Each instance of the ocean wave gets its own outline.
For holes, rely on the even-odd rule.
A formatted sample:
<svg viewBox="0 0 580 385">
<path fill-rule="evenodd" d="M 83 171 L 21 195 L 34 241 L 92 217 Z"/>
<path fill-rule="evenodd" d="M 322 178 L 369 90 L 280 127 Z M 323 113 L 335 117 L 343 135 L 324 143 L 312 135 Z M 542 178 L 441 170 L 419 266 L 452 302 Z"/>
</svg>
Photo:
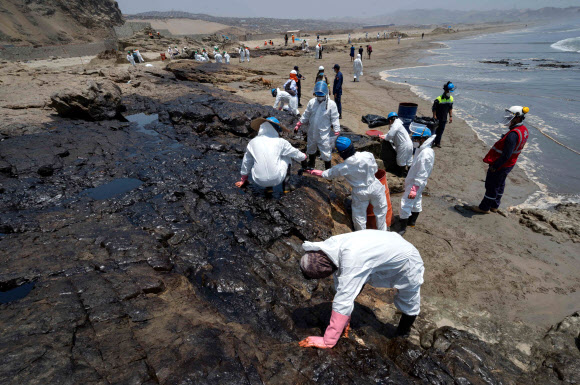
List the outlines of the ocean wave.
<svg viewBox="0 0 580 385">
<path fill-rule="evenodd" d="M 580 53 L 580 37 L 576 37 L 574 38 L 570 38 L 558 41 L 558 42 L 552 44 L 551 47 L 552 48 L 562 51 L 569 52 L 575 52 Z"/>
</svg>

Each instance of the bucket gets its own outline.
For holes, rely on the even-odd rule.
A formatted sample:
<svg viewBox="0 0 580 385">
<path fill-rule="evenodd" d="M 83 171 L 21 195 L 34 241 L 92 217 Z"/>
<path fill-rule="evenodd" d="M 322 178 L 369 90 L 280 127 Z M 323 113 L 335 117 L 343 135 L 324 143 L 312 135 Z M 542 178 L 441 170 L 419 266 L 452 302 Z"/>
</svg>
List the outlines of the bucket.
<svg viewBox="0 0 580 385">
<path fill-rule="evenodd" d="M 379 170 L 375 173 L 375 177 L 385 186 L 385 192 L 388 205 L 388 211 L 386 217 L 386 223 L 389 228 L 392 222 L 392 213 L 393 213 L 389 190 L 386 176 L 386 172 L 383 170 Z M 367 208 L 367 220 L 366 229 L 377 229 L 376 223 L 376 219 L 373 211 L 373 207 L 370 203 Z"/>
<path fill-rule="evenodd" d="M 416 116 L 418 105 L 414 103 L 400 103 L 398 110 L 398 116 L 403 122 L 404 127 L 409 131 L 409 125 L 412 123 Z"/>
</svg>

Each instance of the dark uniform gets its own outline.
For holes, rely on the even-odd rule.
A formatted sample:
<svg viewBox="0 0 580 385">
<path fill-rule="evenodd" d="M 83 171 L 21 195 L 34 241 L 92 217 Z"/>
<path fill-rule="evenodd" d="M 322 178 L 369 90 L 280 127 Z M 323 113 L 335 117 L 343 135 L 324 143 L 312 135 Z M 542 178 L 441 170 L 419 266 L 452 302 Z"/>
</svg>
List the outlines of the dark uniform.
<svg viewBox="0 0 580 385">
<path fill-rule="evenodd" d="M 439 122 L 439 125 L 436 131 L 436 137 L 434 141 L 434 145 L 440 145 L 443 133 L 447 122 L 447 118 L 450 112 L 453 108 L 453 96 L 446 97 L 444 93 L 435 99 L 432 108 L 432 110 Z"/>
<path fill-rule="evenodd" d="M 342 92 L 343 76 L 342 74 L 339 70 L 336 74 L 333 84 L 333 93 L 335 102 L 339 113 L 339 117 L 341 117 L 342 113 L 341 100 Z"/>
</svg>

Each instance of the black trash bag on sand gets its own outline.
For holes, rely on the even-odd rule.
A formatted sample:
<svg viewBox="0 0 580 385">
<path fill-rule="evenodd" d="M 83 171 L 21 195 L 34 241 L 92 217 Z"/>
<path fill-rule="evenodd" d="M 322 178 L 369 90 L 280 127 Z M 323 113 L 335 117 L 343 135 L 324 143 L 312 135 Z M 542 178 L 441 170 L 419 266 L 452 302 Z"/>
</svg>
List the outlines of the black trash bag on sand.
<svg viewBox="0 0 580 385">
<path fill-rule="evenodd" d="M 414 122 L 427 126 L 431 131 L 435 130 L 438 126 L 439 125 L 439 121 L 435 118 L 424 116 L 420 117 L 416 116 L 414 120 Z"/>
<path fill-rule="evenodd" d="M 367 124 L 369 128 L 373 128 L 388 125 L 388 119 L 378 115 L 368 114 L 364 116 L 361 118 L 362 122 Z"/>
</svg>

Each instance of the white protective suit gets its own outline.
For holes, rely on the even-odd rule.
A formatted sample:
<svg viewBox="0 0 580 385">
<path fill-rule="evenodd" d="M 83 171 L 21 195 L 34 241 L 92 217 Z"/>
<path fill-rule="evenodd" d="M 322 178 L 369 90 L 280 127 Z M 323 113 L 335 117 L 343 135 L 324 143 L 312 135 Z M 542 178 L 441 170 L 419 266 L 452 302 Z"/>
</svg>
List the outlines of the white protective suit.
<svg viewBox="0 0 580 385">
<path fill-rule="evenodd" d="M 273 108 L 282 110 L 287 106 L 295 115 L 299 115 L 297 97 L 293 97 L 287 92 L 278 88 L 277 93 L 276 99 Z"/>
<path fill-rule="evenodd" d="M 222 63 L 222 55 L 218 53 L 217 52 L 214 56 L 216 63 Z"/>
<path fill-rule="evenodd" d="M 318 147 L 320 151 L 320 156 L 323 161 L 330 161 L 333 147 L 337 137 L 335 133 L 340 132 L 339 113 L 335 102 L 327 96 L 326 100 L 321 103 L 315 97 L 310 100 L 300 120 L 302 124 L 308 123 L 307 153 L 311 155 L 316 153 Z M 333 127 L 333 132 L 330 131 Z"/>
<path fill-rule="evenodd" d="M 207 52 L 205 52 L 203 53 L 203 57 L 205 60 L 203 61 L 208 61 L 209 63 L 209 57 Z"/>
<path fill-rule="evenodd" d="M 142 56 L 138 50 L 135 50 L 135 52 L 140 62 L 145 62 L 145 61 Z"/>
<path fill-rule="evenodd" d="M 412 212 L 422 212 L 422 192 L 427 184 L 428 179 L 432 171 L 435 157 L 434 151 L 431 146 L 436 136 L 435 134 L 425 141 L 423 145 L 416 150 L 415 157 L 411 167 L 405 180 L 405 192 L 401 199 L 401 204 L 400 219 L 406 219 L 410 217 Z M 419 186 L 415 199 L 409 199 L 408 196 L 413 185 Z"/>
<path fill-rule="evenodd" d="M 225 64 L 230 64 L 230 55 L 227 53 L 225 53 L 223 57 L 224 58 Z"/>
<path fill-rule="evenodd" d="M 250 53 L 249 49 L 246 49 L 245 52 L 245 54 L 247 62 L 250 62 Z"/>
<path fill-rule="evenodd" d="M 134 66 L 135 66 L 135 63 L 134 58 L 132 54 L 127 54 L 127 59 L 130 63 L 131 64 Z"/>
<path fill-rule="evenodd" d="M 333 179 L 343 176 L 352 187 L 352 214 L 355 231 L 366 229 L 367 214 L 367 210 L 369 203 L 373 205 L 373 211 L 375 215 L 378 230 L 387 231 L 386 218 L 388 207 L 386 196 L 385 188 L 375 176 L 378 168 L 374 155 L 368 152 L 357 152 L 342 163 L 331 168 L 323 172 L 322 176 L 327 179 Z"/>
<path fill-rule="evenodd" d="M 394 299 L 394 304 L 399 310 L 408 315 L 418 315 L 420 311 L 420 287 L 423 282 L 424 265 L 419 252 L 413 245 L 405 240 L 398 233 L 373 230 L 363 230 L 334 236 L 322 242 L 304 242 L 302 248 L 307 251 L 313 251 L 322 250 L 339 269 L 334 273 L 334 284 L 336 291 L 333 301 L 332 310 L 346 316 L 350 316 L 354 307 L 354 302 L 366 282 L 375 287 L 399 289 Z"/>
<path fill-rule="evenodd" d="M 353 63 L 354 79 L 356 80 L 361 78 L 359 77 L 363 75 L 363 66 L 360 54 L 357 54 L 357 58 L 356 58 Z"/>
<path fill-rule="evenodd" d="M 317 44 L 315 48 L 315 55 L 316 53 L 315 59 L 319 59 L 320 46 Z"/>
<path fill-rule="evenodd" d="M 278 133 L 270 123 L 265 122 L 261 124 L 257 137 L 251 140 L 248 145 L 242 162 L 241 175 L 249 175 L 251 181 L 262 187 L 273 187 L 283 182 L 288 170 L 288 167 L 293 159 L 300 162 L 306 159 L 306 155 L 295 148 L 287 141 L 279 137 Z"/>
<path fill-rule="evenodd" d="M 240 62 L 244 62 L 245 60 L 245 50 L 241 48 L 240 47 L 239 52 L 240 57 L 239 60 Z"/>
<path fill-rule="evenodd" d="M 385 140 L 389 141 L 392 143 L 397 154 L 396 161 L 398 166 L 411 166 L 413 159 L 413 145 L 409 134 L 405 128 L 401 119 L 397 118 L 391 126 L 389 132 L 385 135 Z"/>
</svg>

